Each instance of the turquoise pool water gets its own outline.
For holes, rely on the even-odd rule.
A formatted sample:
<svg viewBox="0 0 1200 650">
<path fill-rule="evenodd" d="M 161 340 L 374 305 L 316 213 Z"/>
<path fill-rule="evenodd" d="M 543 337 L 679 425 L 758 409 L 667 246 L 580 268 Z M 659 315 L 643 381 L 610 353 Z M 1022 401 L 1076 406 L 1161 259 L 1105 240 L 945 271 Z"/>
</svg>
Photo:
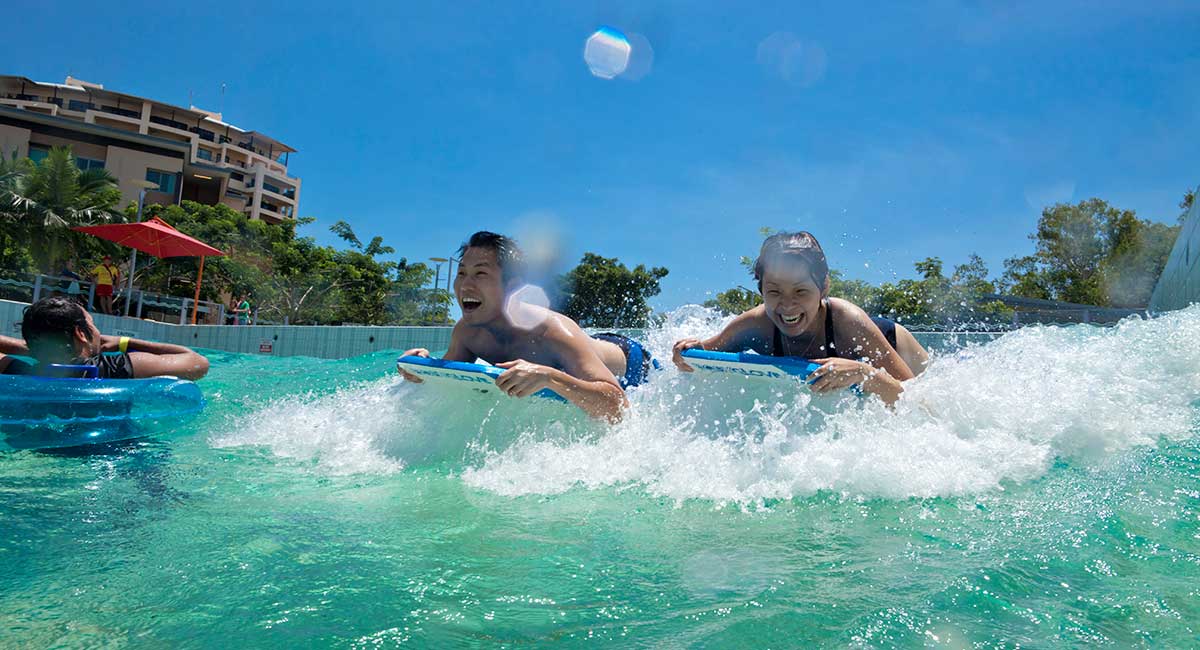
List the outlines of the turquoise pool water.
<svg viewBox="0 0 1200 650">
<path fill-rule="evenodd" d="M 1200 635 L 1200 308 L 1113 328 L 1032 328 L 939 359 L 893 413 L 852 399 L 812 402 L 806 394 L 779 396 L 667 374 L 631 397 L 637 412 L 618 428 L 600 428 L 553 406 L 505 403 L 489 409 L 441 400 L 392 376 L 390 352 L 337 362 L 213 353 L 204 416 L 149 440 L 88 454 L 19 452 L 0 455 L 0 647 L 664 647 L 1188 647 Z M 716 326 L 699 312 L 682 312 L 650 339 L 657 351 L 677 336 Z"/>
</svg>

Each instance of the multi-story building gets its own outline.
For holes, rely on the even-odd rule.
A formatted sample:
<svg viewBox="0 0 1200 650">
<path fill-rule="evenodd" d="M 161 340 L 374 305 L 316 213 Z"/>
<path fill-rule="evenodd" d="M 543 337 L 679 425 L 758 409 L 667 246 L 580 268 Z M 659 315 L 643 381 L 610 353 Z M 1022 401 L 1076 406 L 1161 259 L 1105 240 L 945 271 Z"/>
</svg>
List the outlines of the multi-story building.
<svg viewBox="0 0 1200 650">
<path fill-rule="evenodd" d="M 221 114 L 193 107 L 185 108 L 115 91 L 68 76 L 64 84 L 31 81 L 25 77 L 0 75 L 0 152 L 6 159 L 14 154 L 41 160 L 53 146 L 70 145 L 80 168 L 103 166 L 118 180 L 124 200 L 136 201 L 140 190 L 139 181 L 155 182 L 158 188 L 147 191 L 146 203 L 169 204 L 189 200 L 211 205 L 222 203 L 245 213 L 250 218 L 276 223 L 294 217 L 300 194 L 301 179 L 288 175 L 287 165 L 292 148 L 261 133 L 248 131 L 224 122 Z"/>
</svg>

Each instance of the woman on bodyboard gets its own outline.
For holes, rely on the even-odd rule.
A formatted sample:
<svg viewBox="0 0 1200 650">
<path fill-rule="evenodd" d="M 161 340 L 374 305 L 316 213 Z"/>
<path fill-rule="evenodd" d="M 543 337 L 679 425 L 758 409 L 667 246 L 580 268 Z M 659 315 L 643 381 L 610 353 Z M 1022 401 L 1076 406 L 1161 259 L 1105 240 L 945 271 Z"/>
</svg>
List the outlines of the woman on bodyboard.
<svg viewBox="0 0 1200 650">
<path fill-rule="evenodd" d="M 930 357 L 907 329 L 887 319 L 870 317 L 858 306 L 844 299 L 829 297 L 829 272 L 824 252 L 814 236 L 807 232 L 774 234 L 766 239 L 755 262 L 753 271 L 763 303 L 734 318 L 721 332 L 708 339 L 684 338 L 673 345 L 673 361 L 685 373 L 693 370 L 682 355 L 683 350 L 697 348 L 713 351 L 736 352 L 751 350 L 763 355 L 809 359 L 820 366 L 809 378 L 812 390 L 820 393 L 836 391 L 856 384 L 866 393 L 877 395 L 889 405 L 894 403 L 903 391 L 902 382 L 923 370 Z"/>
</svg>

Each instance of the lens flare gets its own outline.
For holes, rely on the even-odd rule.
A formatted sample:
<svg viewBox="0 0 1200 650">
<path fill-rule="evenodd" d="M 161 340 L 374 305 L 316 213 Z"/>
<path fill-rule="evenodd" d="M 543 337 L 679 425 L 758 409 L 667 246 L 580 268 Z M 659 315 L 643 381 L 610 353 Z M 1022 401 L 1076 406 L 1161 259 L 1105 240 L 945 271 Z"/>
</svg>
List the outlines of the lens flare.
<svg viewBox="0 0 1200 650">
<path fill-rule="evenodd" d="M 543 323 L 549 315 L 549 300 L 544 290 L 536 285 L 527 284 L 519 288 L 508 296 L 505 307 L 506 315 L 513 324 L 520 329 L 531 330 Z"/>
<path fill-rule="evenodd" d="M 814 42 L 802 40 L 790 32 L 782 31 L 773 33 L 759 43 L 756 53 L 756 61 L 772 74 L 790 85 L 805 88 L 813 86 L 823 78 L 827 67 L 827 54 L 822 46 Z"/>
<path fill-rule="evenodd" d="M 654 61 L 654 51 L 649 41 L 644 35 L 637 33 L 628 33 L 628 39 L 631 49 L 631 53 L 626 70 L 620 75 L 622 79 L 630 81 L 638 81 L 651 73 Z"/>
<path fill-rule="evenodd" d="M 584 51 L 584 59 L 593 75 L 605 79 L 612 79 L 623 73 L 629 65 L 632 48 L 626 36 L 620 31 L 611 27 L 602 27 L 587 39 Z"/>
</svg>

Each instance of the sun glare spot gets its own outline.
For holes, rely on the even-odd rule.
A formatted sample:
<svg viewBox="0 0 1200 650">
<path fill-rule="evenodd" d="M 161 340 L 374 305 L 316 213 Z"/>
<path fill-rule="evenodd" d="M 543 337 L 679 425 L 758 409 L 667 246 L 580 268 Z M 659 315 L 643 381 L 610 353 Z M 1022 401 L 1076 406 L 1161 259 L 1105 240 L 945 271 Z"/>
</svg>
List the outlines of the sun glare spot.
<svg viewBox="0 0 1200 650">
<path fill-rule="evenodd" d="M 602 27 L 587 39 L 584 50 L 584 59 L 593 75 L 605 79 L 612 79 L 623 73 L 629 65 L 632 48 L 629 41 L 621 31 L 611 27 Z"/>
<path fill-rule="evenodd" d="M 550 303 L 545 291 L 540 287 L 528 284 L 519 288 L 509 295 L 505 307 L 506 314 L 509 319 L 516 327 L 527 330 L 531 330 L 543 323 L 548 316 Z"/>
</svg>

